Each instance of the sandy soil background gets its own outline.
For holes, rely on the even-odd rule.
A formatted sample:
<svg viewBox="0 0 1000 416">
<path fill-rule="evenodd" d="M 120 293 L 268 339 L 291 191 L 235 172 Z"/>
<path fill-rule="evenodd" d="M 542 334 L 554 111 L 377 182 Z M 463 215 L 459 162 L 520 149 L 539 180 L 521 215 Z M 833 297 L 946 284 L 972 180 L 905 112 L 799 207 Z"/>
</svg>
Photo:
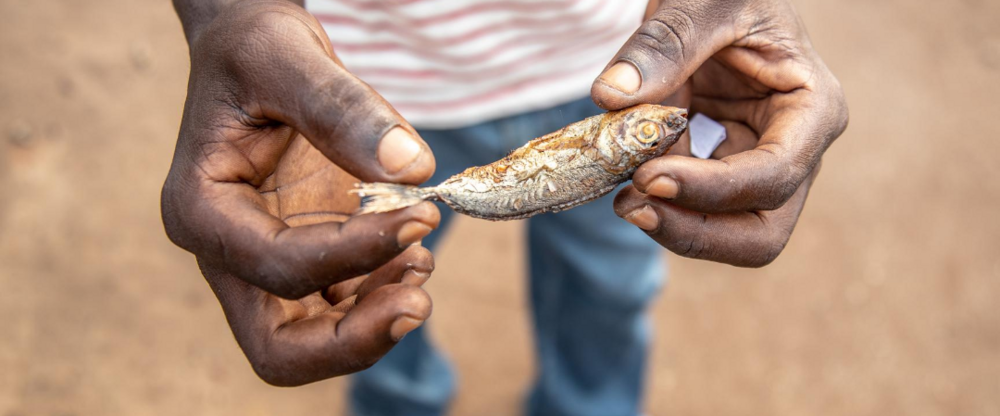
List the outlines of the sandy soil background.
<svg viewBox="0 0 1000 416">
<path fill-rule="evenodd" d="M 927 1 L 798 1 L 817 48 L 846 88 L 852 115 L 850 129 L 831 149 L 790 246 L 774 264 L 762 270 L 747 270 L 671 257 L 671 281 L 655 307 L 656 333 L 647 403 L 650 415 L 1000 415 L 1000 162 L 1000 1 Z M 190 255 L 172 246 L 162 233 L 157 196 L 169 164 L 184 97 L 188 63 L 182 33 L 168 1 L 9 1 L 0 2 L 0 323 L 0 415 L 183 414 L 195 415 L 340 414 L 343 403 L 343 378 L 294 389 L 271 388 L 256 378 L 235 343 L 219 308 Z M 522 231 L 519 223 L 494 224 L 462 218 L 439 250 L 437 273 L 427 286 L 436 303 L 431 330 L 462 372 L 455 415 L 516 415 L 533 368 L 525 295 Z"/>
</svg>

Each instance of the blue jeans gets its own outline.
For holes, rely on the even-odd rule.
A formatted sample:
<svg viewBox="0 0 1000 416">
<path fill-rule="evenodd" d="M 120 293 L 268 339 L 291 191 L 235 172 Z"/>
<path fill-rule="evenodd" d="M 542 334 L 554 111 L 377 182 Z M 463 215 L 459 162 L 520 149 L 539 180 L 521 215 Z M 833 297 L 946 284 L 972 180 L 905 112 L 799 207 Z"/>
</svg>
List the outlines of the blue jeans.
<svg viewBox="0 0 1000 416">
<path fill-rule="evenodd" d="M 540 367 L 525 410 L 528 415 L 617 416 L 637 416 L 640 407 L 650 329 L 646 309 L 663 283 L 662 249 L 645 234 L 612 213 L 613 193 L 596 201 L 561 213 L 538 215 L 527 220 L 530 269 L 530 298 Z M 445 414 L 455 389 L 455 377 L 446 359 L 429 343 L 426 331 L 420 328 L 410 333 L 374 367 L 354 375 L 349 397 L 351 409 L 356 416 L 436 416 Z M 428 183 L 436 184 L 470 166 L 492 163 L 531 139 L 559 129 L 565 125 L 602 112 L 587 98 L 549 109 L 519 115 L 452 130 L 419 130 L 437 158 L 437 173 Z M 456 214 L 442 204 L 442 231 Z M 433 251 L 441 231 L 424 238 L 424 245 Z"/>
</svg>

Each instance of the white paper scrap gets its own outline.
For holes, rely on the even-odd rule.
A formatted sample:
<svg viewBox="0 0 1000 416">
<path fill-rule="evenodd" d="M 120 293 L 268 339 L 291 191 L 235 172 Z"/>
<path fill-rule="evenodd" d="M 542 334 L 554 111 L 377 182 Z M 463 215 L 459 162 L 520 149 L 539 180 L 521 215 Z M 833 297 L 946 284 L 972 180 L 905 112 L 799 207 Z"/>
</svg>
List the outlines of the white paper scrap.
<svg viewBox="0 0 1000 416">
<path fill-rule="evenodd" d="M 688 126 L 691 140 L 691 153 L 695 156 L 704 159 L 708 159 L 715 150 L 726 138 L 726 130 L 724 126 L 701 113 L 698 113 L 693 116 Z"/>
</svg>

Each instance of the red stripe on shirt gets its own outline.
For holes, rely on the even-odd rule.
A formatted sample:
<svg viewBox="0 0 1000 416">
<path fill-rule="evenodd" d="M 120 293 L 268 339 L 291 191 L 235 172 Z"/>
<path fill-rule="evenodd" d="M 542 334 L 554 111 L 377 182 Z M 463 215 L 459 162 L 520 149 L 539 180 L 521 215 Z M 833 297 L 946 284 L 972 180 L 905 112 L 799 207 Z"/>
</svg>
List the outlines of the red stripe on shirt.
<svg viewBox="0 0 1000 416">
<path fill-rule="evenodd" d="M 476 104 L 506 96 L 523 90 L 527 88 L 553 80 L 561 78 L 591 70 L 592 68 L 586 67 L 568 71 L 555 72 L 531 78 L 526 79 L 504 86 L 497 89 L 472 96 L 453 100 L 432 103 L 399 101 L 395 100 L 389 103 L 395 108 L 406 111 L 443 111 L 450 110 Z"/>
<path fill-rule="evenodd" d="M 416 57 L 445 64 L 460 66 L 482 62 L 493 56 L 516 47 L 539 42 L 538 36 L 528 35 L 511 39 L 479 53 L 461 56 L 441 52 L 434 50 L 408 50 L 403 46 L 397 44 L 395 49 L 406 51 Z M 612 22 L 600 27 L 580 33 L 575 30 L 570 30 L 546 36 L 546 43 L 561 44 L 595 37 L 600 34 L 613 30 L 617 23 Z M 334 44 L 334 51 L 351 51 L 350 48 L 344 49 L 340 44 Z"/>
<path fill-rule="evenodd" d="M 391 6 L 407 5 L 416 3 L 428 0 L 385 0 L 379 1 L 375 3 L 369 1 L 359 0 L 337 0 L 343 3 L 348 3 L 356 6 L 359 8 L 372 8 L 382 6 L 381 3 L 389 4 Z"/>
<path fill-rule="evenodd" d="M 561 45 L 556 45 L 534 52 L 514 61 L 485 70 L 467 71 L 462 71 L 435 69 L 425 69 L 415 70 L 392 67 L 367 67 L 349 66 L 348 70 L 363 79 L 367 77 L 377 77 L 398 78 L 410 80 L 446 79 L 450 81 L 475 81 L 507 73 L 528 61 L 539 59 L 570 58 L 574 56 L 566 54 L 597 49 L 601 45 L 619 38 L 625 34 L 633 32 L 633 28 L 626 28 L 609 33 L 592 40 L 586 38 L 587 42 L 577 42 L 574 48 L 567 48 Z"/>
<path fill-rule="evenodd" d="M 336 43 L 335 45 L 339 50 L 351 52 L 376 52 L 426 50 L 436 50 L 461 44 L 474 40 L 484 35 L 498 33 L 504 30 L 546 28 L 552 27 L 555 20 L 575 19 L 603 12 L 611 2 L 596 2 L 593 7 L 575 14 L 558 19 L 538 19 L 526 18 L 512 19 L 483 27 L 458 36 L 438 39 L 419 36 L 405 36 L 398 30 L 393 32 L 408 40 L 412 39 L 412 42 L 372 42 Z M 513 38 L 500 44 L 521 42 L 528 43 L 536 43 L 551 36 L 560 35 L 568 31 L 564 30 L 560 32 L 530 31 L 531 36 L 521 36 Z"/>
<path fill-rule="evenodd" d="M 416 26 L 421 27 L 459 19 L 469 15 L 494 11 L 508 11 L 520 13 L 534 13 L 565 10 L 580 0 L 563 0 L 559 1 L 522 3 L 513 3 L 505 1 L 501 1 L 486 3 L 479 3 L 463 8 L 435 15 L 419 18 L 411 18 L 404 14 L 398 13 L 392 4 L 374 3 L 355 4 L 356 8 L 381 10 L 390 15 L 391 19 L 379 19 L 373 22 L 380 27 L 387 25 Z M 331 16 L 324 13 L 317 13 L 316 16 Z"/>
<path fill-rule="evenodd" d="M 553 18 L 516 17 L 500 22 L 483 26 L 463 34 L 446 38 L 437 38 L 429 37 L 418 31 L 414 31 L 411 27 L 400 25 L 364 21 L 347 16 L 318 13 L 313 14 L 321 23 L 359 28 L 370 32 L 387 31 L 410 41 L 414 43 L 404 45 L 391 42 L 340 44 L 344 47 L 355 48 L 351 50 L 362 50 L 367 44 L 374 50 L 386 50 L 394 45 L 399 45 L 401 49 L 407 47 L 430 49 L 438 49 L 457 45 L 474 40 L 485 35 L 512 29 L 533 29 L 550 27 L 562 21 L 569 19 L 583 19 L 589 16 L 602 11 L 610 2 L 602 1 L 585 10 L 565 16 Z"/>
</svg>

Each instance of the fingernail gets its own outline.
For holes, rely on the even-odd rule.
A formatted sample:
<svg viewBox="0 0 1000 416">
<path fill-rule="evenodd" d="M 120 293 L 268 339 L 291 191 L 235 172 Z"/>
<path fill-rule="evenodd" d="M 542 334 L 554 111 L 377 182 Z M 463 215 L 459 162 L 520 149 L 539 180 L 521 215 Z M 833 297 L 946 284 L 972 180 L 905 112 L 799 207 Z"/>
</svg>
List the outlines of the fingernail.
<svg viewBox="0 0 1000 416">
<path fill-rule="evenodd" d="M 679 191 L 679 186 L 676 181 L 668 177 L 660 176 L 653 180 L 646 189 L 646 194 L 667 199 L 672 199 L 676 197 Z"/>
<path fill-rule="evenodd" d="M 625 215 L 623 218 L 630 223 L 644 230 L 649 231 L 655 230 L 659 225 L 659 219 L 656 213 L 650 206 L 646 205 L 641 208 L 633 211 Z"/>
<path fill-rule="evenodd" d="M 380 142 L 377 155 L 379 162 L 388 174 L 394 174 L 402 171 L 416 161 L 423 150 L 423 146 L 406 130 L 401 127 L 395 127 L 383 136 Z"/>
<path fill-rule="evenodd" d="M 432 231 L 431 227 L 419 221 L 411 221 L 404 224 L 400 229 L 397 235 L 397 241 L 400 247 L 407 247 L 417 242 L 427 235 Z"/>
<path fill-rule="evenodd" d="M 409 285 L 417 286 L 421 286 L 426 283 L 430 276 L 430 273 L 423 272 L 419 272 L 415 270 L 407 270 L 401 279 L 401 283 Z"/>
<path fill-rule="evenodd" d="M 615 64 L 601 75 L 600 79 L 609 86 L 627 94 L 631 94 L 637 91 L 641 85 L 641 75 L 636 67 L 628 62 L 622 61 Z"/>
<path fill-rule="evenodd" d="M 397 342 L 403 338 L 408 333 L 420 326 L 424 321 L 405 316 L 401 316 L 394 321 L 390 329 L 390 336 Z"/>
</svg>

